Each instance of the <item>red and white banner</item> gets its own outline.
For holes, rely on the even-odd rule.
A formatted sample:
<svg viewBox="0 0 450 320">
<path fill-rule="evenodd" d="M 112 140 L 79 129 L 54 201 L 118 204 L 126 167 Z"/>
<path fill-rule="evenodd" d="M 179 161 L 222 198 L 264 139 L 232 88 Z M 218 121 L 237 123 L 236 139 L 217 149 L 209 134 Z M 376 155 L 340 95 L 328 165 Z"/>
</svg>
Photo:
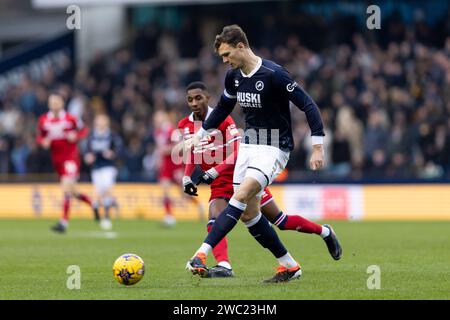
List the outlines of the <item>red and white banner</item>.
<svg viewBox="0 0 450 320">
<path fill-rule="evenodd" d="M 313 220 L 361 220 L 364 215 L 364 200 L 363 189 L 361 186 L 337 185 L 322 185 L 318 186 L 304 185 L 286 185 L 283 191 L 283 203 L 288 214 L 298 214 Z"/>
</svg>

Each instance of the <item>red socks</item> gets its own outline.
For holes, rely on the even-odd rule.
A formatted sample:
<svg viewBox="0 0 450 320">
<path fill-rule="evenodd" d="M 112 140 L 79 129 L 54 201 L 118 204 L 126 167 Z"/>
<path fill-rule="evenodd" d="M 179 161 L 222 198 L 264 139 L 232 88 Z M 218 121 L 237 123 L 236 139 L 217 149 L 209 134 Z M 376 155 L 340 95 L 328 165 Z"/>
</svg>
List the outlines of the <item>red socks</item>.
<svg viewBox="0 0 450 320">
<path fill-rule="evenodd" d="M 172 215 L 172 203 L 169 197 L 164 197 L 163 202 L 163 203 L 165 210 L 165 214 L 168 215 Z"/>
<path fill-rule="evenodd" d="M 287 215 L 282 212 L 276 217 L 274 224 L 278 226 L 280 230 L 294 230 L 305 233 L 312 233 L 316 234 L 321 235 L 322 230 L 322 226 L 309 220 L 298 215 Z"/>
<path fill-rule="evenodd" d="M 220 262 L 224 261 L 229 262 L 228 253 L 227 239 L 225 236 L 212 250 L 212 252 L 217 262 Z M 212 228 L 214 222 L 210 221 L 207 226 L 207 228 L 208 234 Z"/>
<path fill-rule="evenodd" d="M 79 194 L 75 197 L 79 200 L 87 204 L 92 207 L 92 203 L 90 198 L 87 195 L 79 193 Z"/>
<path fill-rule="evenodd" d="M 64 221 L 68 221 L 69 219 L 70 204 L 71 198 L 72 197 L 67 194 L 64 195 L 63 206 L 63 213 L 62 220 Z M 83 194 L 80 193 L 75 196 L 75 198 L 87 204 L 92 207 L 92 203 L 90 198 L 87 195 Z"/>
<path fill-rule="evenodd" d="M 70 202 L 70 196 L 65 195 L 64 197 L 63 204 L 63 213 L 62 220 L 67 222 L 69 220 Z"/>
</svg>

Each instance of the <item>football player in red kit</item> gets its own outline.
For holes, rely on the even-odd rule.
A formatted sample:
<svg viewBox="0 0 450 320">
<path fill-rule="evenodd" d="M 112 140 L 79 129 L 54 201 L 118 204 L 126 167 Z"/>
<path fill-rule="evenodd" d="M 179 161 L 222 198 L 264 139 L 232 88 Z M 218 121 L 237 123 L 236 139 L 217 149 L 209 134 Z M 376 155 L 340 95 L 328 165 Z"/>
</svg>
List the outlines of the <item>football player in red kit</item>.
<svg viewBox="0 0 450 320">
<path fill-rule="evenodd" d="M 186 161 L 185 172 L 183 179 L 184 192 L 192 196 L 197 196 L 197 184 L 204 183 L 211 185 L 211 194 L 209 202 L 209 220 L 206 231 L 210 231 L 218 215 L 224 210 L 233 194 L 233 175 L 239 143 L 241 137 L 232 118 L 228 116 L 220 126 L 203 139 L 193 151 Z M 305 233 L 313 233 L 321 236 L 325 241 L 332 256 L 333 247 L 329 246 L 327 239 L 330 234 L 330 227 L 326 225 L 322 226 L 297 215 L 287 215 L 278 208 L 268 188 L 265 188 L 261 200 L 261 212 L 271 223 L 276 225 L 281 230 L 293 230 Z M 190 138 L 201 126 L 201 122 L 208 118 L 213 109 L 208 105 L 209 95 L 205 84 L 201 82 L 193 82 L 187 86 L 186 92 L 188 105 L 192 113 L 178 122 L 178 126 L 185 140 Z M 208 277 L 230 277 L 234 275 L 228 258 L 227 239 L 223 238 L 213 249 L 213 254 L 218 264 L 209 270 Z M 203 171 L 196 184 L 190 179 L 195 167 L 198 163 Z M 195 120 L 198 124 L 195 128 Z M 218 158 L 220 163 L 215 162 Z"/>
<path fill-rule="evenodd" d="M 182 179 L 184 168 L 183 163 L 174 163 L 171 156 L 171 152 L 173 148 L 172 135 L 176 129 L 174 125 L 171 122 L 168 114 L 165 111 L 159 110 L 153 114 L 154 133 L 154 137 L 156 144 L 157 160 L 159 171 L 158 181 L 163 191 L 163 197 L 164 215 L 163 222 L 164 226 L 171 227 L 177 222 L 172 210 L 172 201 L 169 190 L 172 183 L 179 185 Z M 203 218 L 203 214 L 204 210 L 202 204 L 195 199 L 190 198 L 198 207 L 200 218 Z"/>
<path fill-rule="evenodd" d="M 81 126 L 81 122 L 64 110 L 65 101 L 62 95 L 57 92 L 52 92 L 48 98 L 48 105 L 49 111 L 45 114 L 41 115 L 38 122 L 37 133 L 37 141 L 39 145 L 45 149 L 49 149 L 51 153 L 51 157 L 54 167 L 60 178 L 61 186 L 64 193 L 63 209 L 62 216 L 59 222 L 52 227 L 52 231 L 64 233 L 68 226 L 70 206 L 71 199 L 74 198 L 86 203 L 94 212 L 96 220 L 99 220 L 98 211 L 93 209 L 90 197 L 77 191 L 77 183 L 80 167 L 80 156 L 77 142 L 88 135 L 88 129 Z"/>
</svg>

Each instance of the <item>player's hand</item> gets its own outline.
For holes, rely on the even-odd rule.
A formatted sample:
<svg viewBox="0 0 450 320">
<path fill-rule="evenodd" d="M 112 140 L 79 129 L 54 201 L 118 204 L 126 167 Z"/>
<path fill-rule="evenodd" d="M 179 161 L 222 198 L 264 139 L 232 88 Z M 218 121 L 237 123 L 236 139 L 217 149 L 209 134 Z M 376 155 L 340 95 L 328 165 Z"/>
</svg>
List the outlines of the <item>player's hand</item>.
<svg viewBox="0 0 450 320">
<path fill-rule="evenodd" d="M 191 138 L 185 140 L 184 143 L 184 149 L 186 152 L 190 152 L 194 147 L 198 145 L 201 139 L 198 135 L 194 134 Z"/>
<path fill-rule="evenodd" d="M 103 157 L 110 160 L 110 159 L 114 158 L 115 154 L 114 151 L 108 149 L 108 150 L 103 151 L 102 156 L 103 154 Z"/>
<path fill-rule="evenodd" d="M 217 178 L 219 174 L 216 169 L 212 168 L 202 173 L 199 177 L 196 182 L 196 185 L 198 185 L 201 183 L 205 183 L 209 185 L 210 184 Z"/>
<path fill-rule="evenodd" d="M 324 164 L 324 154 L 323 145 L 319 144 L 315 145 L 313 145 L 312 156 L 311 154 L 310 163 L 310 168 L 313 170 L 317 170 L 323 168 Z"/>
<path fill-rule="evenodd" d="M 90 152 L 88 153 L 84 156 L 84 161 L 85 159 L 86 164 L 90 165 L 94 162 L 96 157 L 95 156 L 93 153 Z"/>
<path fill-rule="evenodd" d="M 42 138 L 41 145 L 44 149 L 49 149 L 51 144 L 51 139 L 47 137 L 43 139 Z"/>
<path fill-rule="evenodd" d="M 189 176 L 183 176 L 182 180 L 183 182 L 183 192 L 191 196 L 198 196 L 197 192 L 197 188 Z"/>
<path fill-rule="evenodd" d="M 70 131 L 66 134 L 66 138 L 69 142 L 73 143 L 76 142 L 77 138 L 77 133 L 74 131 Z"/>
</svg>

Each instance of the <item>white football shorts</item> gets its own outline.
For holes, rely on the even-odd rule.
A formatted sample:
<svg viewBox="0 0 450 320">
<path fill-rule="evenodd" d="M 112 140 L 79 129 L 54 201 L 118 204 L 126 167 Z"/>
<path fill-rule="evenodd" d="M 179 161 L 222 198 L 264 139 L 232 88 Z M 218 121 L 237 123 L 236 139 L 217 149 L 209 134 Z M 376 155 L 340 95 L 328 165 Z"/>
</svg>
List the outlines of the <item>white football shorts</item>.
<svg viewBox="0 0 450 320">
<path fill-rule="evenodd" d="M 94 185 L 94 187 L 97 193 L 101 194 L 107 191 L 113 187 L 116 181 L 117 174 L 117 170 L 115 167 L 109 166 L 108 167 L 104 167 L 92 170 L 91 175 L 92 181 Z"/>
<path fill-rule="evenodd" d="M 235 192 L 245 177 L 251 177 L 255 179 L 259 182 L 261 189 L 257 195 L 259 198 L 263 194 L 264 188 L 271 184 L 276 177 L 283 171 L 286 166 L 289 159 L 289 152 L 283 151 L 276 147 L 267 145 L 245 144 L 241 142 L 239 149 L 233 176 L 233 186 Z"/>
</svg>

